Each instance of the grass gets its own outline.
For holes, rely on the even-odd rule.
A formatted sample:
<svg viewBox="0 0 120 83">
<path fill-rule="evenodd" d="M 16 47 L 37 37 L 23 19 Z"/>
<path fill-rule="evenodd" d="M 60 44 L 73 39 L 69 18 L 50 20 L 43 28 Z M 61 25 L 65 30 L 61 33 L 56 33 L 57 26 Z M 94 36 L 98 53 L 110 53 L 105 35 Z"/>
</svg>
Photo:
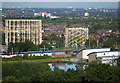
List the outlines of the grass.
<svg viewBox="0 0 120 83">
<path fill-rule="evenodd" d="M 50 51 L 58 51 L 71 50 L 81 50 L 87 48 L 85 47 L 79 47 L 77 48 L 62 48 L 49 50 Z"/>
<path fill-rule="evenodd" d="M 73 57 L 69 57 L 57 58 L 53 58 L 41 59 L 36 59 L 34 60 L 35 59 L 32 60 L 27 59 L 29 60 L 22 59 L 20 60 L 5 60 L 1 61 L 4 63 L 5 62 L 19 62 L 17 61 L 24 62 L 54 62 L 61 61 L 61 59 L 68 59 L 75 58 L 75 56 L 71 56 Z"/>
<path fill-rule="evenodd" d="M 41 59 L 37 60 L 28 60 L 16 61 L 2 61 L 3 63 L 7 62 L 11 62 L 9 63 L 14 62 L 53 62 L 60 61 L 60 59 Z"/>
</svg>

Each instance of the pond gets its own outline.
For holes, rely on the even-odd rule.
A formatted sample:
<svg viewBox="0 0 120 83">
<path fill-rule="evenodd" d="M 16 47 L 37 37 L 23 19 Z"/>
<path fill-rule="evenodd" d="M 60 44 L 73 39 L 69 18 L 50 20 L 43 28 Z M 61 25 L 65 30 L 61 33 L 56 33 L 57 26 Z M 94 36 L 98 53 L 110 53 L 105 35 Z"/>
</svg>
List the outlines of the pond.
<svg viewBox="0 0 120 83">
<path fill-rule="evenodd" d="M 80 69 L 84 69 L 85 67 L 85 65 L 83 65 L 83 66 L 79 64 L 76 64 L 72 63 L 74 64 L 62 63 L 50 63 L 47 65 L 49 65 L 52 71 L 54 71 L 55 67 L 59 69 L 61 69 L 67 71 L 68 69 L 72 69 L 76 70 L 77 68 Z"/>
<path fill-rule="evenodd" d="M 68 59 L 62 59 L 62 61 L 66 61 L 75 62 L 80 62 L 80 60 L 76 58 L 71 58 L 70 60 Z"/>
</svg>

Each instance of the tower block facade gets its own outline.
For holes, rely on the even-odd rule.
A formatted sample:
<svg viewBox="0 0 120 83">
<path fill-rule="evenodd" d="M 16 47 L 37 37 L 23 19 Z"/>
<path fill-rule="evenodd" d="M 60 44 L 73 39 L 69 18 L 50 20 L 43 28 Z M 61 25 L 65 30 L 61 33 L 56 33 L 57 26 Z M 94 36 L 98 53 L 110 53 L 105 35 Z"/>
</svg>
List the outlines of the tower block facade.
<svg viewBox="0 0 120 83">
<path fill-rule="evenodd" d="M 81 45 L 84 45 L 86 41 L 88 38 L 88 28 L 85 28 L 80 27 L 76 28 L 65 28 L 65 46 L 66 48 L 73 47 L 77 47 Z"/>
<path fill-rule="evenodd" d="M 25 42 L 26 39 L 31 41 L 35 44 L 37 45 L 42 43 L 42 21 L 37 19 L 6 19 L 5 22 L 5 42 L 7 46 L 10 42 L 16 43 L 14 42 Z"/>
</svg>

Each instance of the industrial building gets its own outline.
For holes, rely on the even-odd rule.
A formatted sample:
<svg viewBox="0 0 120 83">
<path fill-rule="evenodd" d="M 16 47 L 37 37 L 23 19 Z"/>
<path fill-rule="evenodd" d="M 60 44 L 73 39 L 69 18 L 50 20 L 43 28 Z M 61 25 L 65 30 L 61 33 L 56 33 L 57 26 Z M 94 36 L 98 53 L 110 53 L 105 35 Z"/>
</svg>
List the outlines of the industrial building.
<svg viewBox="0 0 120 83">
<path fill-rule="evenodd" d="M 110 48 L 95 48 L 93 49 L 84 49 L 82 50 L 77 54 L 77 58 L 80 59 L 88 59 L 88 54 L 95 52 L 104 52 L 102 51 L 106 52 L 104 51 L 110 51 Z"/>
<path fill-rule="evenodd" d="M 118 59 L 116 58 L 120 57 L 120 51 L 104 51 L 102 52 L 95 52 L 88 54 L 88 62 L 91 62 L 95 61 L 104 63 L 108 64 L 112 64 L 113 62 L 113 60 Z"/>
<path fill-rule="evenodd" d="M 76 28 L 65 28 L 65 46 L 66 48 L 73 47 L 77 47 L 81 45 L 84 45 L 86 41 L 88 38 L 88 28 L 85 28 L 80 27 Z"/>
<path fill-rule="evenodd" d="M 85 17 L 89 17 L 89 13 L 87 12 L 85 13 L 84 14 Z"/>
<path fill-rule="evenodd" d="M 51 17 L 51 13 L 41 12 L 39 13 L 34 13 L 34 16 L 39 16 L 46 17 L 44 16 L 48 17 Z"/>
<path fill-rule="evenodd" d="M 8 48 L 9 47 L 5 45 L 1 45 L 0 43 L 0 52 L 7 52 Z"/>
<path fill-rule="evenodd" d="M 25 42 L 26 39 L 31 41 L 35 44 L 37 45 L 42 43 L 42 21 L 37 19 L 6 19 L 5 22 L 5 31 L 4 29 L 5 33 L 5 42 L 7 46 L 10 42 L 16 43 L 14 42 Z"/>
</svg>

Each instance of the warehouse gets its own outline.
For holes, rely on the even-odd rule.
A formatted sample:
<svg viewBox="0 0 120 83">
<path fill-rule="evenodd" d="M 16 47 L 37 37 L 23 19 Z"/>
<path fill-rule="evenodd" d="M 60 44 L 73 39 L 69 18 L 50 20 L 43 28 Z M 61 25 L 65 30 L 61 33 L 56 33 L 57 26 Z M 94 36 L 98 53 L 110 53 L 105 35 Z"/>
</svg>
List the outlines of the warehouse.
<svg viewBox="0 0 120 83">
<path fill-rule="evenodd" d="M 96 52 L 88 54 L 88 61 L 91 62 L 95 61 L 99 61 L 103 63 L 112 63 L 112 61 L 119 57 L 120 57 L 120 51 L 104 51 L 102 52 Z"/>
<path fill-rule="evenodd" d="M 92 49 L 84 49 L 80 51 L 77 55 L 77 58 L 80 59 L 88 59 L 88 56 L 87 55 L 94 52 L 99 52 L 106 51 L 110 51 L 110 48 L 96 48 Z"/>
</svg>

